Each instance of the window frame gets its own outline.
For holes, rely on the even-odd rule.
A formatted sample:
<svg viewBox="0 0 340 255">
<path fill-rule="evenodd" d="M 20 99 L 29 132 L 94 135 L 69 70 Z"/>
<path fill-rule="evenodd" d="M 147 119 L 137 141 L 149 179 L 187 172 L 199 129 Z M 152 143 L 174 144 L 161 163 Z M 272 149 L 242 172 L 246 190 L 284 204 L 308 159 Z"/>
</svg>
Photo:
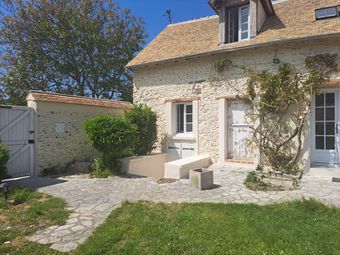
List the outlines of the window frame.
<svg viewBox="0 0 340 255">
<path fill-rule="evenodd" d="M 238 41 L 250 40 L 250 6 L 251 5 L 247 4 L 238 7 L 238 13 L 239 17 L 238 24 L 239 29 L 238 34 Z M 242 14 L 241 16 L 242 9 L 244 9 L 246 8 L 248 9 L 248 13 L 247 17 L 248 17 L 247 25 L 247 29 L 246 31 L 242 31 L 242 23 L 241 18 L 242 20 Z M 242 33 L 245 33 L 243 32 L 247 32 L 247 38 L 242 39 Z"/>
<path fill-rule="evenodd" d="M 175 126 L 176 130 L 175 134 L 180 136 L 181 135 L 189 135 L 193 134 L 193 116 L 194 118 L 193 111 L 193 102 L 181 102 L 175 104 Z M 179 125 L 178 108 L 179 105 L 183 105 L 183 120 L 182 118 L 183 124 L 183 132 L 179 132 L 178 123 Z M 191 115 L 192 116 L 192 120 L 191 122 L 187 122 L 187 115 Z M 192 109 L 191 113 L 187 113 L 187 106 L 191 106 Z M 191 130 L 189 133 L 187 130 L 187 124 L 191 124 Z"/>
<path fill-rule="evenodd" d="M 314 105 L 313 109 L 314 113 L 314 121 L 313 125 L 314 131 L 314 150 L 317 151 L 332 151 L 336 150 L 336 146 L 333 147 L 335 148 L 327 148 L 327 138 L 333 138 L 336 142 L 337 134 L 336 130 L 337 126 L 337 103 L 336 101 L 337 93 L 332 90 L 330 91 L 321 91 L 319 95 L 314 95 Z M 334 94 L 334 104 L 332 105 L 327 105 L 327 94 Z M 331 120 L 327 119 L 327 109 L 331 109 L 332 107 L 334 110 L 334 119 Z M 327 134 L 327 124 L 332 124 L 330 123 L 334 123 L 334 134 Z M 323 126 L 323 134 L 317 134 L 317 131 L 316 124 L 322 124 Z M 317 109 L 321 109 L 323 112 L 323 119 L 317 120 Z M 318 148 L 317 145 L 317 138 L 322 138 L 323 140 L 323 148 Z M 317 97 L 321 95 L 323 95 L 323 104 L 321 105 L 317 105 Z"/>
<path fill-rule="evenodd" d="M 249 4 L 245 4 L 243 5 L 237 6 L 230 8 L 226 8 L 225 22 L 226 24 L 226 43 L 234 43 L 242 41 L 249 40 L 250 38 L 250 6 Z M 248 13 L 247 14 L 247 30 L 242 31 L 242 18 L 241 14 L 243 10 L 243 9 L 247 9 Z M 237 20 L 235 16 L 236 25 L 237 23 L 237 28 L 233 26 L 232 28 L 231 28 L 230 23 L 231 25 L 231 19 L 232 11 L 236 11 L 238 18 L 237 16 Z M 242 33 L 244 33 L 247 32 L 247 37 L 242 39 Z M 237 32 L 237 36 L 233 37 L 235 32 Z M 234 32 L 231 35 L 231 30 Z"/>
<path fill-rule="evenodd" d="M 331 6 L 323 8 L 316 9 L 315 12 L 315 18 L 317 21 L 320 20 L 335 18 L 340 17 L 340 5 L 335 5 L 337 6 Z M 330 9 L 332 9 L 335 8 L 336 14 L 333 16 L 327 15 L 329 16 L 325 15 L 327 16 L 318 17 L 317 12 L 320 11 Z"/>
</svg>

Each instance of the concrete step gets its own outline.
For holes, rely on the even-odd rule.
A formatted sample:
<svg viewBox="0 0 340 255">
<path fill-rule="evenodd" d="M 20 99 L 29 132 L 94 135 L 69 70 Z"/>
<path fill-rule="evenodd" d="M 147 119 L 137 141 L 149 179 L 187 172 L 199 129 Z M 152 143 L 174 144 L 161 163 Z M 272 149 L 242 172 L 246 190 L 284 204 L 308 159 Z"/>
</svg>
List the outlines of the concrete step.
<svg viewBox="0 0 340 255">
<path fill-rule="evenodd" d="M 309 169 L 311 170 L 306 174 L 306 176 L 319 177 L 327 177 L 334 178 L 332 177 L 340 178 L 340 167 L 336 166 L 313 166 Z"/>
<path fill-rule="evenodd" d="M 165 178 L 178 179 L 184 178 L 188 178 L 190 170 L 196 169 L 205 168 L 209 167 L 211 164 L 211 160 L 210 156 L 202 155 L 197 155 L 199 156 L 194 156 L 181 159 L 165 163 L 164 166 L 164 170 Z"/>
</svg>

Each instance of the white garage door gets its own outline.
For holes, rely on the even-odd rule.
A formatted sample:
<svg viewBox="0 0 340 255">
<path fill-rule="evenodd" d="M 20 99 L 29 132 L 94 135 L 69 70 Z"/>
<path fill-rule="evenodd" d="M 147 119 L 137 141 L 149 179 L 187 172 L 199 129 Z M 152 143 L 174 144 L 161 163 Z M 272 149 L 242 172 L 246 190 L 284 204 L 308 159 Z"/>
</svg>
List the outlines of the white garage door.
<svg viewBox="0 0 340 255">
<path fill-rule="evenodd" d="M 8 170 L 8 174 L 12 177 L 32 176 L 34 172 L 34 134 L 33 111 L 29 107 L 13 106 L 4 106 L 0 105 L 0 139 L 6 146 L 10 152 L 10 159 L 7 166 Z"/>
<path fill-rule="evenodd" d="M 227 121 L 228 129 L 227 127 L 228 133 L 227 139 L 228 149 L 228 153 L 227 155 L 228 159 L 239 159 L 250 160 L 254 158 L 253 149 L 249 142 L 252 133 L 250 128 L 250 124 L 247 122 L 245 117 L 248 110 L 249 109 L 247 105 L 240 101 L 233 101 L 228 103 L 228 117 Z"/>
</svg>

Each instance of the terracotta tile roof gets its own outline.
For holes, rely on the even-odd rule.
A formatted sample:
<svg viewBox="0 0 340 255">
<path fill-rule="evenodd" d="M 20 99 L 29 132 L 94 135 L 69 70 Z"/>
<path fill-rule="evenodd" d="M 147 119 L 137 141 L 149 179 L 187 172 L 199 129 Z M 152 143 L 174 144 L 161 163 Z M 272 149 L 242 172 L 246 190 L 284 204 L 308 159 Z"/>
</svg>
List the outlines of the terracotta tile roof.
<svg viewBox="0 0 340 255">
<path fill-rule="evenodd" d="M 267 19 L 256 39 L 228 44 L 219 46 L 218 35 L 218 16 L 213 16 L 197 20 L 170 25 L 165 28 L 146 48 L 126 66 L 131 67 L 147 64 L 161 62 L 198 55 L 203 55 L 234 50 L 239 50 L 243 48 L 267 45 L 269 43 L 283 43 L 289 41 L 326 36 L 340 36 L 340 18 L 335 18 L 315 21 L 315 9 L 331 6 L 335 6 L 340 4 L 339 0 L 288 0 L 274 4 L 276 16 L 272 16 Z"/>
<path fill-rule="evenodd" d="M 91 98 L 79 96 L 75 96 L 63 94 L 53 93 L 49 92 L 35 91 L 31 90 L 29 93 L 27 100 L 32 100 L 50 102 L 62 103 L 82 105 L 86 105 L 102 107 L 111 108 L 129 109 L 133 106 L 132 104 L 128 102 L 112 100 Z"/>
</svg>

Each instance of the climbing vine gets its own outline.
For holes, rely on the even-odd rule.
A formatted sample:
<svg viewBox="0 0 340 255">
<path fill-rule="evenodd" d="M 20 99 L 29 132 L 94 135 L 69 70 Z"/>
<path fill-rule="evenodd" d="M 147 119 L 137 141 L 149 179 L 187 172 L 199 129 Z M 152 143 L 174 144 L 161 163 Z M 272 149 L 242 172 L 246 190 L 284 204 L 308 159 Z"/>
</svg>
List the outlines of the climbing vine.
<svg viewBox="0 0 340 255">
<path fill-rule="evenodd" d="M 242 69 L 246 74 L 247 80 L 244 89 L 235 88 L 244 102 L 249 105 L 249 110 L 247 114 L 247 119 L 253 124 L 251 128 L 253 132 L 251 142 L 259 148 L 261 155 L 261 162 L 270 166 L 273 170 L 289 174 L 298 174 L 301 170 L 299 163 L 301 157 L 303 146 L 303 139 L 311 109 L 312 95 L 319 92 L 320 85 L 324 83 L 330 79 L 331 74 L 337 70 L 337 55 L 325 54 L 310 56 L 305 59 L 305 73 L 298 72 L 293 65 L 286 63 L 280 65 L 276 73 L 265 71 L 250 70 L 244 67 L 235 65 L 228 59 L 215 63 L 215 71 L 220 75 L 228 70 L 232 67 Z"/>
</svg>

